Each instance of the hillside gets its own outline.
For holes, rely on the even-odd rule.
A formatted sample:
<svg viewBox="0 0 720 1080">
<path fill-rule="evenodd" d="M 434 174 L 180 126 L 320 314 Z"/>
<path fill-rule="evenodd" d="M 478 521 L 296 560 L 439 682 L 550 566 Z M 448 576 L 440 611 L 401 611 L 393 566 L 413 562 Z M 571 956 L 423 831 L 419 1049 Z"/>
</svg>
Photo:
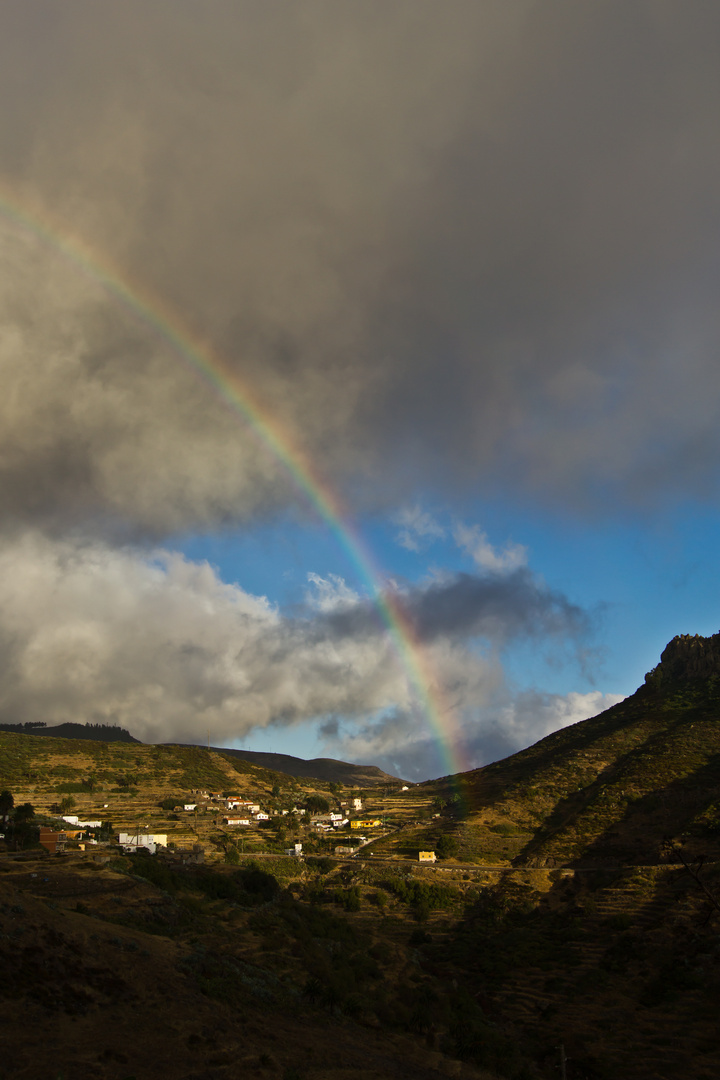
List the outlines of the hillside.
<svg viewBox="0 0 720 1080">
<path fill-rule="evenodd" d="M 376 766 L 363 766 L 328 758 L 303 759 L 289 755 L 277 753 L 251 751 L 242 749 L 210 748 L 216 751 L 233 757 L 237 757 L 263 768 L 279 772 L 292 777 L 316 779 L 330 783 L 338 783 L 348 787 L 370 787 L 385 784 L 395 784 L 403 782 L 398 778 L 384 772 Z"/>
<path fill-rule="evenodd" d="M 720 991 L 720 638 L 675 637 L 638 692 L 606 712 L 560 731 L 512 757 L 472 772 L 403 789 L 398 782 L 362 789 L 363 817 L 380 822 L 355 858 L 331 857 L 338 834 L 314 835 L 306 822 L 281 811 L 317 795 L 337 804 L 351 794 L 333 782 L 283 775 L 223 751 L 41 739 L 0 734 L 0 783 L 43 810 L 72 788 L 79 813 L 108 815 L 116 827 L 144 826 L 205 849 L 205 866 L 179 867 L 148 856 L 108 852 L 99 865 L 88 851 L 52 857 L 36 850 L 0 855 L 0 953 L 13 993 L 0 1006 L 8 1033 L 5 1051 L 14 1076 L 33 1078 L 52 1064 L 74 1078 L 154 1080 L 161 1057 L 168 1080 L 229 1080 L 237 1074 L 283 1080 L 359 1080 L 397 1077 L 540 1080 L 557 1077 L 562 1045 L 569 1080 L 713 1080 L 720 1072 L 716 1014 Z M 236 790 L 277 811 L 273 827 L 239 834 L 219 824 L 217 810 L 174 815 L 158 805 L 199 787 Z M 20 1005 L 34 1024 L 53 1028 L 52 1040 L 38 1050 L 11 1020 Z M 281 856 L 285 830 L 311 856 L 303 861 Z M 419 849 L 437 850 L 443 858 L 434 866 L 418 866 Z"/>
<path fill-rule="evenodd" d="M 666 647 L 659 663 L 636 693 L 597 716 L 558 731 L 517 754 L 480 769 L 420 785 L 443 809 L 439 820 L 402 839 L 408 852 L 421 845 L 432 846 L 439 832 L 449 831 L 457 841 L 459 857 L 466 861 L 521 867 L 652 865 L 666 863 L 680 843 L 691 858 L 704 853 L 707 859 L 720 859 L 720 633 L 712 638 L 677 637 Z M 387 840 L 386 848 L 400 842 Z"/>
<path fill-rule="evenodd" d="M 69 722 L 49 726 L 43 722 L 18 724 L 0 723 L 0 731 L 29 735 L 42 736 L 70 739 L 89 739 L 107 742 L 121 742 L 140 743 L 126 729 L 113 725 L 87 723 L 82 724 Z"/>
<path fill-rule="evenodd" d="M 720 1043 L 715 1026 L 720 984 L 717 932 L 720 915 L 720 634 L 710 638 L 682 635 L 669 642 L 658 664 L 635 694 L 600 715 L 557 732 L 518 754 L 479 770 L 422 785 L 440 816 L 378 841 L 373 850 L 397 857 L 445 842 L 455 853 L 448 865 L 502 867 L 476 876 L 486 882 L 483 892 L 444 950 L 441 962 L 518 1027 L 538 1058 L 551 1059 L 550 1046 L 563 1043 L 575 1063 L 567 1068 L 569 1077 L 710 1078 L 720 1073 Z"/>
</svg>

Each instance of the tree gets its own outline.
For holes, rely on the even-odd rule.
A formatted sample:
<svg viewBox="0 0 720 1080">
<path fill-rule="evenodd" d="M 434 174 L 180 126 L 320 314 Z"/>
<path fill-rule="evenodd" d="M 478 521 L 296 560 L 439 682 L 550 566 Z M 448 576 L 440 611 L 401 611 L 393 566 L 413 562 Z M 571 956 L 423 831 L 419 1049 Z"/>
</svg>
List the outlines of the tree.
<svg viewBox="0 0 720 1080">
<path fill-rule="evenodd" d="M 458 848 L 458 841 L 452 836 L 444 833 L 439 839 L 435 846 L 436 854 L 442 859 L 447 859 L 457 854 Z"/>
<path fill-rule="evenodd" d="M 8 816 L 12 810 L 14 805 L 14 798 L 12 794 L 9 790 L 3 790 L 0 794 L 0 818 L 7 820 Z"/>
<path fill-rule="evenodd" d="M 270 821 L 265 823 L 268 828 L 275 833 L 275 839 L 280 843 L 284 842 L 286 839 L 285 819 L 280 816 L 271 819 Z"/>
<path fill-rule="evenodd" d="M 306 800 L 306 809 L 312 812 L 327 813 L 330 808 L 328 800 L 320 795 L 315 794 L 309 796 Z"/>
<path fill-rule="evenodd" d="M 183 803 L 184 799 L 179 796 L 171 796 L 158 801 L 158 808 L 168 811 L 174 810 L 175 806 Z"/>
<path fill-rule="evenodd" d="M 27 841 L 37 841 L 38 831 L 31 823 L 35 815 L 34 807 L 28 802 L 17 807 L 13 813 L 10 831 L 16 849 L 23 849 Z"/>
<path fill-rule="evenodd" d="M 76 803 L 75 799 L 71 796 L 66 796 L 60 801 L 59 808 L 61 813 L 65 813 L 75 807 Z"/>
</svg>

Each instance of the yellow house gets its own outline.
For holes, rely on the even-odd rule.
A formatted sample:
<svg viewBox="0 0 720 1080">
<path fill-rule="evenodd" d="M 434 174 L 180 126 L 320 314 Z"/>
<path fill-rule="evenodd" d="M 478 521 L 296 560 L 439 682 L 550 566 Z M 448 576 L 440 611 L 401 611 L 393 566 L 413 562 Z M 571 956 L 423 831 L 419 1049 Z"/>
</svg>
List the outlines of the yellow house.
<svg viewBox="0 0 720 1080">
<path fill-rule="evenodd" d="M 419 851 L 419 862 L 429 862 L 434 863 L 436 860 L 436 856 L 434 851 Z"/>
<path fill-rule="evenodd" d="M 380 827 L 382 823 L 380 819 L 366 819 L 362 820 L 354 820 L 350 822 L 351 829 L 368 829 Z"/>
</svg>

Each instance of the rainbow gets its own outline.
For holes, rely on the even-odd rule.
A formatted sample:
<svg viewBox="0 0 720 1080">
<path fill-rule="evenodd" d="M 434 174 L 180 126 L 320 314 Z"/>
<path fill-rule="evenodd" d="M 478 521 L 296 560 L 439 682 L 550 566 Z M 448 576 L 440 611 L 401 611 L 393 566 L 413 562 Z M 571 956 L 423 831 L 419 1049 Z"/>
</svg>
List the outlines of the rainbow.
<svg viewBox="0 0 720 1080">
<path fill-rule="evenodd" d="M 82 238 L 72 235 L 64 224 L 53 221 L 45 209 L 23 207 L 0 186 L 0 214 L 17 227 L 29 233 L 56 252 L 102 288 L 174 351 L 250 429 L 286 471 L 295 486 L 330 530 L 371 593 L 376 608 L 408 676 L 415 697 L 420 704 L 438 744 L 449 775 L 463 772 L 458 731 L 452 708 L 446 704 L 426 652 L 404 610 L 400 597 L 383 587 L 381 570 L 337 495 L 302 448 L 280 425 L 249 387 L 206 342 L 202 341 L 177 311 L 170 308 L 159 296 L 128 278 L 104 256 L 92 250 Z"/>
</svg>

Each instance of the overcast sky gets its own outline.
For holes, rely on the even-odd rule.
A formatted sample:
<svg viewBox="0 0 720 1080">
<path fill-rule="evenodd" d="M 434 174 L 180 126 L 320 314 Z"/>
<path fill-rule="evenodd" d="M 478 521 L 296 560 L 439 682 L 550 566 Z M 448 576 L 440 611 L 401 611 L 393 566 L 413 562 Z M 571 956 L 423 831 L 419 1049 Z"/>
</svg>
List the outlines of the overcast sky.
<svg viewBox="0 0 720 1080">
<path fill-rule="evenodd" d="M 147 742 L 179 739 L 373 763 L 413 780 L 502 757 L 633 692 L 674 633 L 717 632 L 720 450 L 720 8 L 709 1 L 339 0 L 218 4 L 23 0 L 0 7 L 0 521 L 0 719 L 120 723 Z M 164 337 L 74 258 L 73 251 L 111 268 L 128 292 L 150 296 L 217 355 L 344 506 L 380 573 L 371 584 L 273 450 Z M 380 617 L 372 593 L 379 587 L 403 610 L 417 647 L 410 667 Z M 420 668 L 436 710 L 431 717 L 411 675 Z"/>
</svg>

